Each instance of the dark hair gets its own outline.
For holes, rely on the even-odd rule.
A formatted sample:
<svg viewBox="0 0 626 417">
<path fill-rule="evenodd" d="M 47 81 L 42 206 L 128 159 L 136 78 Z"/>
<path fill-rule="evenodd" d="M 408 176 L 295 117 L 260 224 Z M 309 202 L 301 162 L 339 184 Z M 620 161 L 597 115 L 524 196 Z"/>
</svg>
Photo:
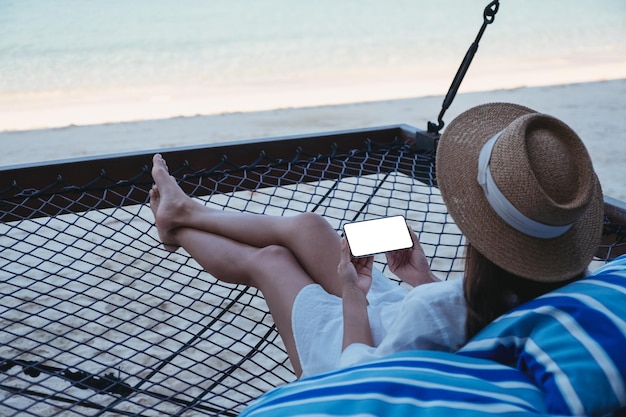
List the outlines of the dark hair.
<svg viewBox="0 0 626 417">
<path fill-rule="evenodd" d="M 469 243 L 466 249 L 465 274 L 463 287 L 467 310 L 467 316 L 465 327 L 467 340 L 472 337 L 488 324 L 498 317 L 514 307 L 580 278 L 584 275 L 584 272 L 574 278 L 554 283 L 543 283 L 520 277 L 501 268 L 489 260 Z"/>
</svg>

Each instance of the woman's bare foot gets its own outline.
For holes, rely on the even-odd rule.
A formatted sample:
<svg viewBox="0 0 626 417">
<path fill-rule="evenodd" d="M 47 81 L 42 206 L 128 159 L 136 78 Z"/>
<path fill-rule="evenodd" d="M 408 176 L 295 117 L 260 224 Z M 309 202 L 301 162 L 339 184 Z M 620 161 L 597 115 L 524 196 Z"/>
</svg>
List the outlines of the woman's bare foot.
<svg viewBox="0 0 626 417">
<path fill-rule="evenodd" d="M 157 224 L 157 229 L 160 241 L 161 241 L 165 250 L 172 252 L 176 252 L 180 245 L 175 243 L 174 236 L 168 231 L 161 229 Z M 155 184 L 149 192 L 150 200 L 150 207 L 152 211 L 155 218 L 157 218 L 158 208 L 160 204 L 160 197 L 158 188 Z"/>
<path fill-rule="evenodd" d="M 167 165 L 165 161 L 160 154 L 155 154 L 153 160 L 152 177 L 156 183 L 150 191 L 150 207 L 153 213 L 161 242 L 163 243 L 166 250 L 175 251 L 179 246 L 175 238 L 174 230 L 184 224 L 184 216 L 190 204 L 195 204 L 184 192 L 178 185 L 176 181 L 169 173 Z"/>
</svg>

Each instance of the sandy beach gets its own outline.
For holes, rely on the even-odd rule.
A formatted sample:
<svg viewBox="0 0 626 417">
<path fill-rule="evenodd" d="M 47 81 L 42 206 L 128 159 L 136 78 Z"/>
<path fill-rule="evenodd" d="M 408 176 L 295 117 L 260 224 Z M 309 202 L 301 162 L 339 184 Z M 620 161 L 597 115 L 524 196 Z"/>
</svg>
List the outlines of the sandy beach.
<svg viewBox="0 0 626 417">
<path fill-rule="evenodd" d="M 355 103 L 245 112 L 237 112 L 197 116 L 183 116 L 130 122 L 110 123 L 52 128 L 8 131 L 0 132 L 3 151 L 0 157 L 0 166 L 16 165 L 97 155 L 123 153 L 272 137 L 388 125 L 403 123 L 425 129 L 427 122 L 436 120 L 443 98 L 442 94 L 432 96 Z M 482 103 L 500 101 L 519 103 L 559 118 L 569 124 L 581 137 L 587 146 L 606 195 L 626 201 L 626 184 L 622 170 L 626 157 L 623 133 L 626 129 L 626 78 L 613 80 L 548 86 L 528 87 L 458 94 L 443 120 L 449 122 L 462 111 Z"/>
</svg>

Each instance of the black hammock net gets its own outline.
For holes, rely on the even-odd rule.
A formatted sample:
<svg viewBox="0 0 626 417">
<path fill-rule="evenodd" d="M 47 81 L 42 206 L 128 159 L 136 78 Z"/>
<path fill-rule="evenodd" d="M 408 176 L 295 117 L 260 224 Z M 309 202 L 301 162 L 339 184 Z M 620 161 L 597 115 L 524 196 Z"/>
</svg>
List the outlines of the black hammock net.
<svg viewBox="0 0 626 417">
<path fill-rule="evenodd" d="M 152 152 L 4 170 L 0 186 L 0 416 L 70 416 L 113 415 L 156 416 L 237 415 L 249 402 L 270 389 L 295 379 L 283 346 L 261 294 L 252 288 L 221 283 L 209 275 L 182 250 L 172 254 L 161 247 L 147 202 L 152 180 L 149 172 Z M 448 215 L 435 185 L 434 140 L 415 141 L 416 130 L 406 126 L 394 127 L 191 149 L 162 150 L 172 173 L 186 192 L 205 204 L 230 210 L 286 216 L 308 211 L 320 213 L 340 232 L 345 222 L 389 215 L 404 215 L 419 237 L 435 272 L 445 278 L 463 269 L 463 238 Z M 598 263 L 623 250 L 623 226 L 606 220 L 607 243 L 601 248 Z M 379 269 L 386 270 L 383 257 L 376 258 Z"/>
</svg>

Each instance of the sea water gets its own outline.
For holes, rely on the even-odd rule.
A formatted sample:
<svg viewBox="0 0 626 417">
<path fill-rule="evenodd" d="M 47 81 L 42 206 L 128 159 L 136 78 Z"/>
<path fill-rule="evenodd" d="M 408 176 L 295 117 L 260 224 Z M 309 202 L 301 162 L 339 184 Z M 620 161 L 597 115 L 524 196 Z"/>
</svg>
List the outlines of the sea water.
<svg viewBox="0 0 626 417">
<path fill-rule="evenodd" d="M 362 73 L 384 69 L 438 66 L 455 69 L 482 25 L 485 0 L 190 0 L 0 0 L 0 94 L 15 94 L 100 88 L 115 89 L 141 85 L 216 84 L 222 85 L 296 79 L 339 73 Z M 575 62 L 587 59 L 606 59 L 626 53 L 626 0 L 501 0 L 495 22 L 487 28 L 479 50 L 480 57 L 524 63 L 530 61 L 557 59 Z"/>
</svg>

